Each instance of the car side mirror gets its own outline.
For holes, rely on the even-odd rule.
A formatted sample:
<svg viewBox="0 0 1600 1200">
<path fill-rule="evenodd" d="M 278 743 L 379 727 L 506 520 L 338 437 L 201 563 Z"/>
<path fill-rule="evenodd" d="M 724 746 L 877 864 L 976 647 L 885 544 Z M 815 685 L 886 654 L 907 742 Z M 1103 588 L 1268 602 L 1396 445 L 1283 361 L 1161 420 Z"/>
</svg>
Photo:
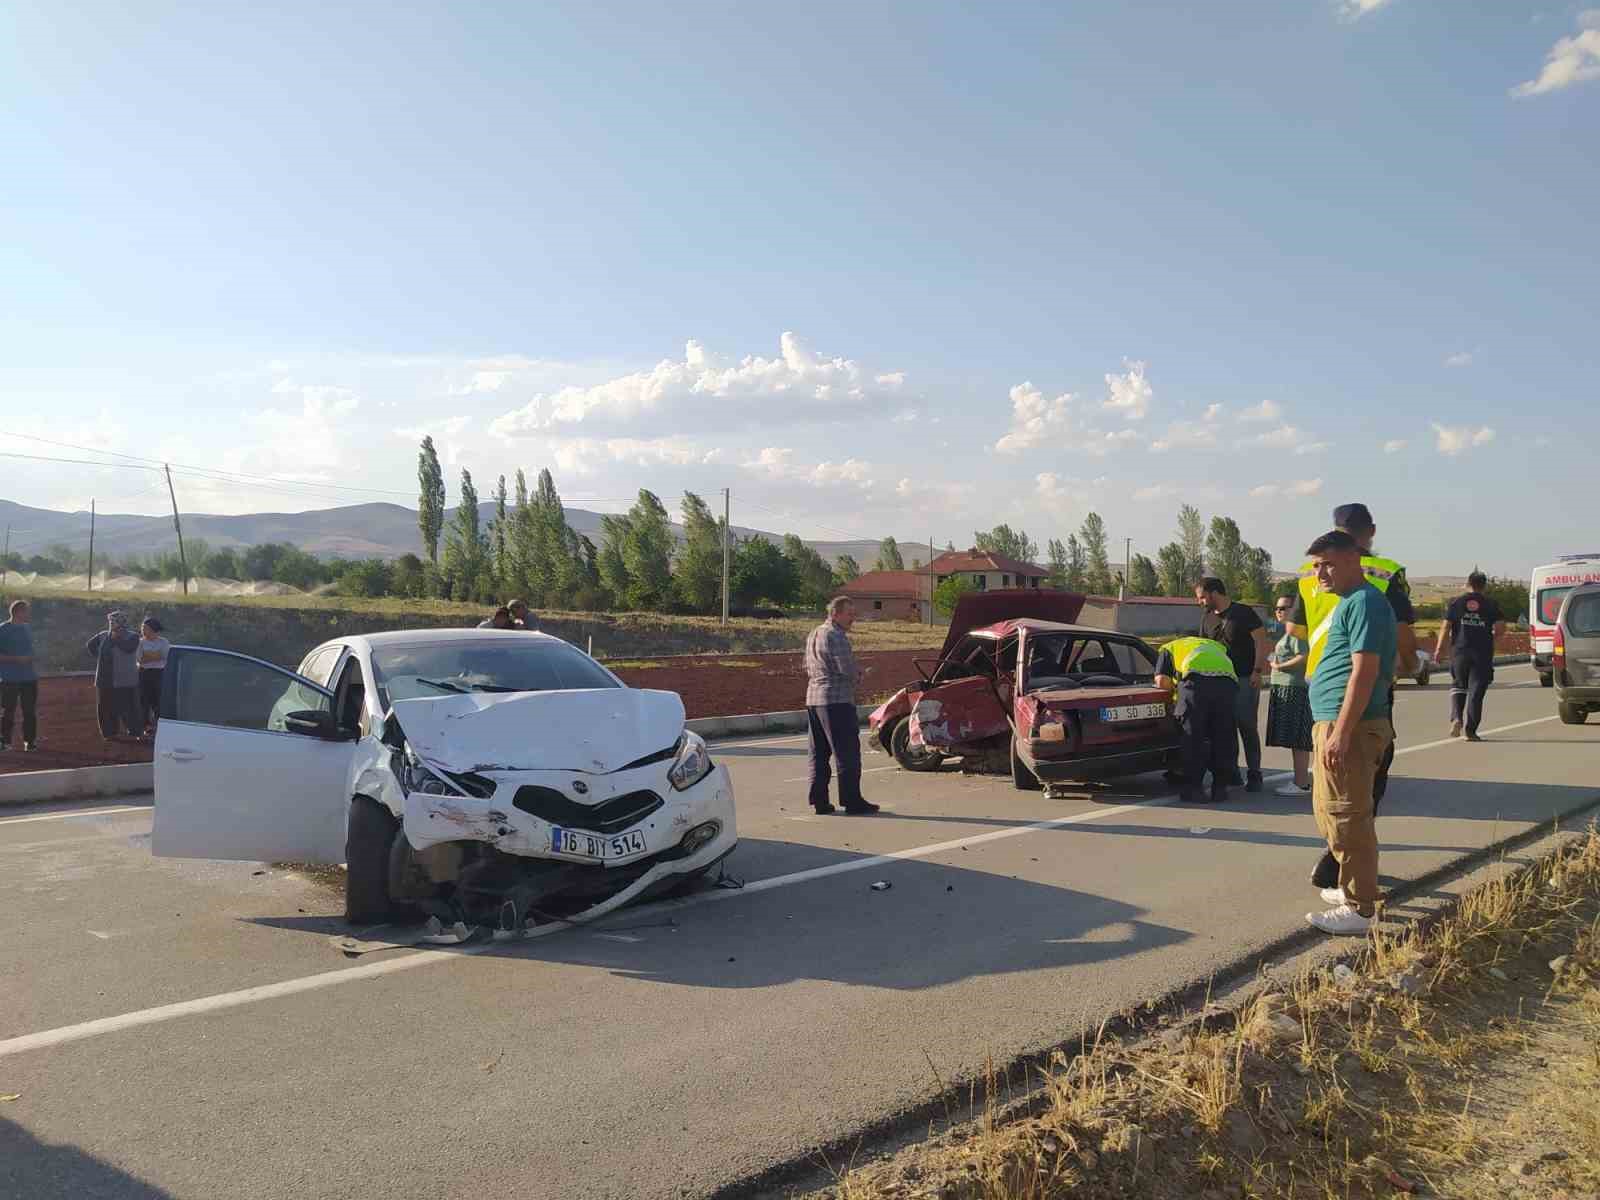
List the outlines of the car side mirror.
<svg viewBox="0 0 1600 1200">
<path fill-rule="evenodd" d="M 320 710 L 303 710 L 287 713 L 284 719 L 285 729 L 289 732 L 334 741 L 349 740 L 349 735 L 339 727 L 332 712 Z"/>
</svg>

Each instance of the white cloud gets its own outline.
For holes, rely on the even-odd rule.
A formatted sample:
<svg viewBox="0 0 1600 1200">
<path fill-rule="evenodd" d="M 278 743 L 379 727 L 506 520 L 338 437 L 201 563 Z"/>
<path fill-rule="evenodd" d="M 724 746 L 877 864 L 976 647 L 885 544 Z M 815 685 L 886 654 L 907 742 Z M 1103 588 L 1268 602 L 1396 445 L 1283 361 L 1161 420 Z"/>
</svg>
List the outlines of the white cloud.
<svg viewBox="0 0 1600 1200">
<path fill-rule="evenodd" d="M 906 476 L 897 481 L 894 490 L 895 498 L 909 508 L 921 513 L 936 512 L 952 513 L 963 510 L 976 491 L 975 485 L 968 483 L 949 484 L 943 483 L 928 483 L 921 479 L 914 480 Z"/>
<path fill-rule="evenodd" d="M 1258 405 L 1247 408 L 1240 412 L 1238 419 L 1245 422 L 1275 422 L 1280 420 L 1282 416 L 1281 406 L 1269 398 L 1264 400 Z"/>
<path fill-rule="evenodd" d="M 1295 446 L 1294 453 L 1298 456 L 1305 456 L 1322 452 L 1330 448 L 1331 442 L 1309 442 Z"/>
<path fill-rule="evenodd" d="M 818 487 L 847 484 L 865 487 L 872 484 L 870 464 L 852 458 L 838 463 L 825 460 L 809 468 L 798 466 L 793 462 L 793 448 L 765 447 L 754 458 L 741 464 L 745 469 L 762 472 L 775 479 L 806 482 Z"/>
<path fill-rule="evenodd" d="M 1405 439 L 1394 439 L 1385 442 L 1383 448 L 1384 453 L 1390 455 L 1395 454 L 1403 450 L 1408 444 Z"/>
<path fill-rule="evenodd" d="M 623 438 L 552 438 L 548 444 L 556 472 L 580 476 L 592 475 L 601 466 L 616 464 L 638 467 L 685 466 L 715 462 L 722 458 L 719 450 L 709 450 L 681 435 L 651 439 Z"/>
<path fill-rule="evenodd" d="M 1219 420 L 1225 406 L 1220 403 L 1214 403 L 1207 406 L 1204 411 L 1202 419 L 1208 422 Z"/>
<path fill-rule="evenodd" d="M 649 370 L 629 373 L 595 385 L 564 387 L 553 393 L 537 395 L 524 406 L 501 415 L 490 426 L 491 433 L 503 438 L 524 437 L 575 424 L 627 425 L 632 431 L 649 419 L 678 422 L 693 414 L 722 423 L 837 418 L 841 412 L 857 410 L 868 393 L 862 368 L 848 358 L 823 358 L 806 349 L 794 333 L 781 334 L 779 357 L 747 356 L 733 364 L 722 362 L 696 341 L 686 342 L 683 360 L 663 360 Z"/>
<path fill-rule="evenodd" d="M 1355 21 L 1366 15 L 1376 11 L 1388 3 L 1388 0 L 1341 0 L 1338 11 L 1341 19 L 1347 21 Z"/>
<path fill-rule="evenodd" d="M 1000 453 L 1015 453 L 1038 446 L 1049 438 L 1063 438 L 1072 432 L 1072 395 L 1065 392 L 1049 400 L 1029 380 L 1010 388 L 1009 395 L 1012 406 L 1012 425 L 1010 431 L 997 441 L 993 449 Z"/>
<path fill-rule="evenodd" d="M 1512 88 L 1509 94 L 1518 99 L 1556 91 L 1600 78 L 1600 10 L 1586 10 L 1577 18 L 1581 32 L 1559 39 L 1548 53 L 1543 67 L 1539 75 Z"/>
<path fill-rule="evenodd" d="M 1169 425 L 1165 433 L 1151 443 L 1150 451 L 1159 453 L 1174 449 L 1197 448 L 1213 448 L 1219 443 L 1215 424 L 1178 421 Z"/>
<path fill-rule="evenodd" d="M 1495 439 L 1496 433 L 1492 428 L 1485 426 L 1475 429 L 1465 426 L 1445 426 L 1434 422 L 1433 427 L 1437 437 L 1437 449 L 1440 454 L 1448 456 L 1457 456 L 1472 448 L 1487 445 Z"/>
<path fill-rule="evenodd" d="M 416 442 L 426 436 L 437 439 L 459 435 L 470 423 L 471 418 L 467 416 L 455 416 L 442 420 L 394 430 L 395 435 Z"/>
<path fill-rule="evenodd" d="M 1319 494 L 1323 487 L 1323 480 L 1319 478 L 1294 481 L 1282 484 L 1264 484 L 1251 489 L 1250 496 L 1256 498 L 1279 497 L 1305 497 Z"/>
<path fill-rule="evenodd" d="M 320 385 L 303 385 L 287 378 L 277 381 L 271 392 L 280 395 L 297 395 L 301 397 L 303 413 L 309 418 L 329 419 L 353 412 L 359 405 L 359 398 L 353 390 L 343 387 Z"/>
<path fill-rule="evenodd" d="M 1146 364 L 1141 361 L 1124 360 L 1125 374 L 1107 373 L 1104 377 L 1108 390 L 1108 396 L 1101 406 L 1105 409 L 1119 411 L 1129 420 L 1140 420 L 1146 416 L 1154 390 L 1145 377 Z"/>
<path fill-rule="evenodd" d="M 875 377 L 877 383 L 886 387 L 897 387 L 905 383 L 906 375 L 905 371 L 897 371 L 880 374 Z"/>
<path fill-rule="evenodd" d="M 1316 452 L 1312 450 L 1300 451 L 1301 446 L 1311 446 L 1317 449 L 1325 448 L 1326 443 L 1319 443 L 1307 440 L 1312 436 L 1295 426 L 1284 424 L 1272 430 L 1258 435 L 1251 439 L 1251 444 L 1271 448 L 1294 449 L 1298 452 Z"/>
<path fill-rule="evenodd" d="M 1156 484 L 1137 489 L 1132 494 L 1132 499 L 1137 502 L 1145 502 L 1169 498 L 1179 495 L 1180 490 L 1177 486 L 1170 484 Z"/>
<path fill-rule="evenodd" d="M 1103 475 L 1088 481 L 1059 475 L 1053 472 L 1045 472 L 1035 476 L 1035 497 L 1048 506 L 1059 507 L 1081 502 L 1087 495 L 1097 492 L 1105 486 L 1108 481 Z"/>
<path fill-rule="evenodd" d="M 1443 365 L 1449 368 L 1463 368 L 1471 365 L 1474 359 L 1474 353 L 1467 351 L 1449 355 L 1443 361 Z"/>
</svg>

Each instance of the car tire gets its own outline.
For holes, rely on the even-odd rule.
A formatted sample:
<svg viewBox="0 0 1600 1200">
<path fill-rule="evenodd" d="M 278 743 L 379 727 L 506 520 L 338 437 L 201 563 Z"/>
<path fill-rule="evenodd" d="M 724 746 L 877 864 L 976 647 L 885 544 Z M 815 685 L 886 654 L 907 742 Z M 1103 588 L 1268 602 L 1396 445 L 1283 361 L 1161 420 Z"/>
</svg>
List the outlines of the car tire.
<svg viewBox="0 0 1600 1200">
<path fill-rule="evenodd" d="M 387 808 L 367 796 L 355 796 L 351 803 L 346 846 L 346 920 L 353 924 L 369 924 L 386 922 L 394 916 L 396 909 L 389 892 L 389 868 L 392 845 L 400 830 L 399 824 Z"/>
<path fill-rule="evenodd" d="M 899 719 L 890 731 L 888 742 L 890 752 L 900 766 L 908 771 L 929 772 L 939 770 L 944 760 L 944 754 L 911 746 L 909 739 L 910 730 L 909 717 Z"/>
<path fill-rule="evenodd" d="M 1018 790 L 1029 791 L 1040 791 L 1042 786 L 1037 776 L 1029 769 L 1020 756 L 1015 737 L 1013 737 L 1010 750 L 1011 771 L 1014 785 Z"/>
<path fill-rule="evenodd" d="M 1586 723 L 1588 711 L 1585 707 L 1572 703 L 1562 702 L 1557 706 L 1561 722 L 1568 725 L 1582 725 Z"/>
<path fill-rule="evenodd" d="M 1543 688 L 1550 688 L 1554 686 L 1553 674 L 1545 674 L 1543 673 L 1538 676 L 1540 686 Z"/>
</svg>

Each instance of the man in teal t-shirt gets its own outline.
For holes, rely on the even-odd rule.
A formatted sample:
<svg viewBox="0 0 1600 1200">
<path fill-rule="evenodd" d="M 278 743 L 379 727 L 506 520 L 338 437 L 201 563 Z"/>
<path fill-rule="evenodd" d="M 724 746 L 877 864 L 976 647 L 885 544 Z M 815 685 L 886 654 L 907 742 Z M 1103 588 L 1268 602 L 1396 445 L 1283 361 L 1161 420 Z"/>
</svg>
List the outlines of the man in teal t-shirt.
<svg viewBox="0 0 1600 1200">
<path fill-rule="evenodd" d="M 1397 624 L 1387 598 L 1364 579 L 1359 542 L 1343 530 L 1334 530 L 1317 539 L 1306 552 L 1314 563 L 1319 588 L 1341 597 L 1330 618 L 1326 643 L 1309 688 L 1313 725 L 1313 809 L 1319 827 L 1339 868 L 1339 885 L 1321 891 L 1329 911 L 1306 914 L 1311 925 L 1333 934 L 1364 934 L 1372 926 L 1377 898 L 1378 848 L 1375 829 L 1373 786 L 1380 763 L 1393 738 L 1387 680 L 1391 678 L 1397 653 Z"/>
</svg>

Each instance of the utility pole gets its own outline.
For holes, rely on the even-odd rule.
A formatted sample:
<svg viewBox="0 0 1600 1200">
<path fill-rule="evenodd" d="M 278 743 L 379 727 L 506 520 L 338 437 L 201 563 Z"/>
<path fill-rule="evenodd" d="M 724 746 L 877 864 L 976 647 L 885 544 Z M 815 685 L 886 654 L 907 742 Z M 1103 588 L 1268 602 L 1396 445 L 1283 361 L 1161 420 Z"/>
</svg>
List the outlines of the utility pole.
<svg viewBox="0 0 1600 1200">
<path fill-rule="evenodd" d="M 929 584 L 929 592 L 927 612 L 927 624 L 932 625 L 934 618 L 933 607 L 933 594 L 935 583 L 935 578 L 933 565 L 934 555 L 934 541 L 930 534 L 929 543 L 928 576 Z"/>
<path fill-rule="evenodd" d="M 94 552 L 96 501 L 92 497 L 91 502 L 91 525 L 88 552 L 88 565 L 86 578 L 87 590 L 93 591 L 93 572 Z"/>
<path fill-rule="evenodd" d="M 4 550 L 0 552 L 0 585 L 4 584 L 9 568 L 9 543 L 12 526 L 8 524 L 5 531 L 4 540 Z"/>
<path fill-rule="evenodd" d="M 724 496 L 723 549 L 722 595 L 721 623 L 725 626 L 729 619 L 730 576 L 731 556 L 731 498 L 730 489 L 725 487 L 723 491 Z"/>
<path fill-rule="evenodd" d="M 1128 588 L 1131 584 L 1131 537 L 1125 537 L 1125 550 L 1122 593 L 1119 599 L 1125 599 L 1128 593 Z"/>
<path fill-rule="evenodd" d="M 181 581 L 183 593 L 187 597 L 189 575 L 181 529 L 181 525 L 173 487 L 170 469 L 170 464 L 164 464 L 172 505 L 174 525 L 180 553 Z"/>
</svg>

